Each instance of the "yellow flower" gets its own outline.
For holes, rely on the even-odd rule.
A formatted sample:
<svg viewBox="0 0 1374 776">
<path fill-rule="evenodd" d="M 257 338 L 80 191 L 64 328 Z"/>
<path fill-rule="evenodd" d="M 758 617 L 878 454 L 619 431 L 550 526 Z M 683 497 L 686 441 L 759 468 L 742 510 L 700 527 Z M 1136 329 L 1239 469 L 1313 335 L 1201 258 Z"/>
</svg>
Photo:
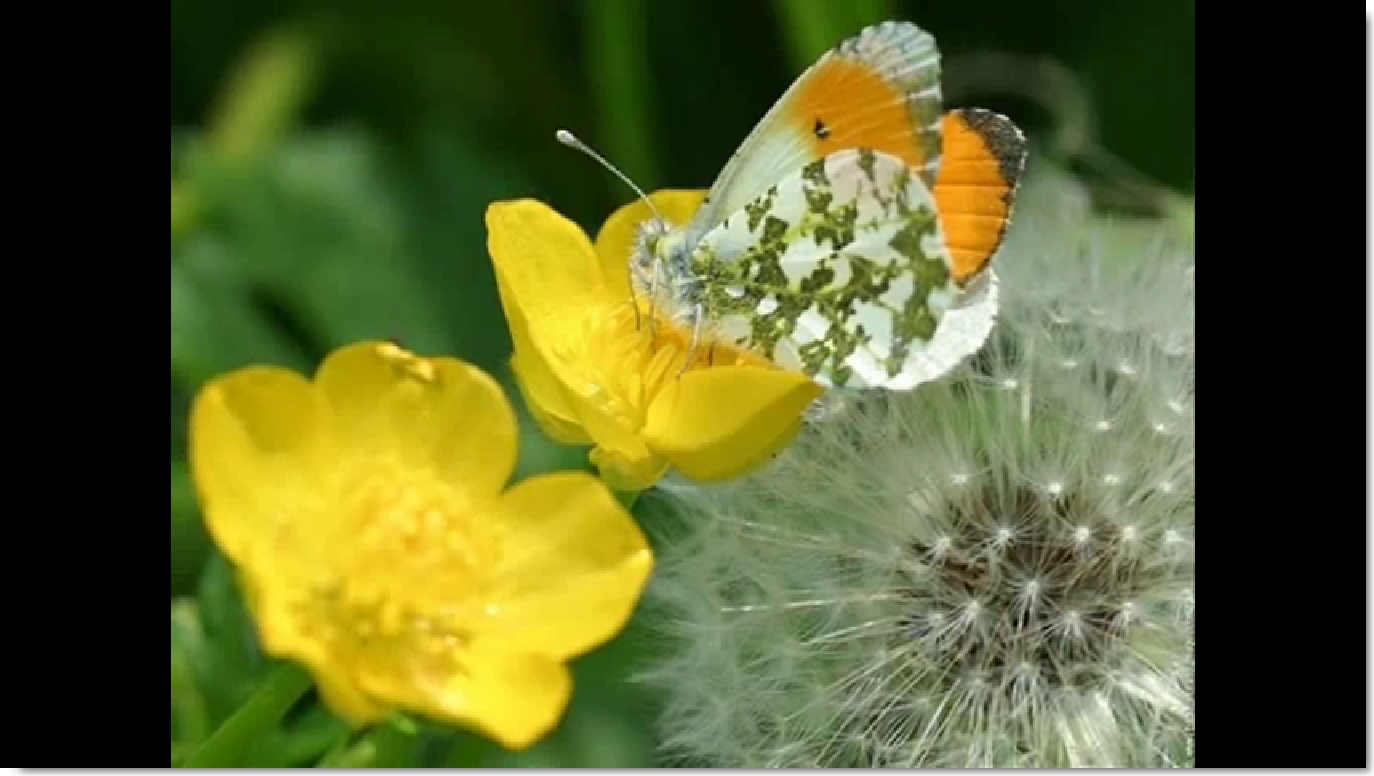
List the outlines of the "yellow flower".
<svg viewBox="0 0 1374 776">
<path fill-rule="evenodd" d="M 642 490 L 657 482 L 671 465 L 693 480 L 708 482 L 733 478 L 764 462 L 794 438 L 804 409 L 821 394 L 821 387 L 803 374 L 780 369 L 759 356 L 720 343 L 691 349 L 691 333 L 662 315 L 652 327 L 647 323 L 648 302 L 631 294 L 628 264 L 635 228 L 651 215 L 642 200 L 620 208 L 604 224 L 594 243 L 573 223 L 537 200 L 495 202 L 487 210 L 488 244 L 514 346 L 513 369 L 531 411 L 548 434 L 566 444 L 595 444 L 591 458 L 607 481 L 621 490 Z M 657 209 L 674 224 L 683 224 L 697 209 L 706 192 L 667 190 L 650 195 Z"/>
<path fill-rule="evenodd" d="M 571 678 L 565 662 L 612 638 L 629 618 L 652 568 L 652 554 L 636 524 L 600 481 L 586 473 L 568 472 L 531 477 L 505 490 L 517 457 L 517 423 L 498 383 L 476 368 L 451 358 L 423 359 L 383 342 L 339 348 L 324 361 L 312 382 L 293 372 L 273 367 L 248 367 L 211 382 L 196 399 L 191 420 L 190 461 L 208 530 L 238 571 L 266 652 L 305 664 L 332 710 L 358 725 L 376 722 L 398 708 L 482 731 L 512 750 L 531 745 L 556 725 L 571 695 Z"/>
</svg>

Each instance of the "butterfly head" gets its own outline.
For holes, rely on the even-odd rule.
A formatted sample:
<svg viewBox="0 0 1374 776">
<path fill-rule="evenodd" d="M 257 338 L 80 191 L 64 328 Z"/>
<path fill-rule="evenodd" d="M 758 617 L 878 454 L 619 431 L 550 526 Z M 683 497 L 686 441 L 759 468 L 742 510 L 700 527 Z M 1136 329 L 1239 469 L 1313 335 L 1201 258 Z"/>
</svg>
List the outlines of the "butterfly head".
<svg viewBox="0 0 1374 776">
<path fill-rule="evenodd" d="M 629 263 L 634 296 L 647 296 L 652 316 L 661 311 L 680 322 L 696 314 L 698 284 L 690 270 L 691 240 L 687 229 L 673 226 L 663 215 L 648 196 L 627 176 L 567 130 L 560 130 L 555 135 L 559 142 L 591 157 L 627 185 L 647 206 L 652 215 L 639 226 Z"/>
<path fill-rule="evenodd" d="M 692 305 L 693 276 L 690 267 L 690 246 L 686 229 L 674 226 L 656 215 L 640 224 L 630 259 L 630 269 L 636 293 L 650 297 L 656 309 L 665 309 L 670 313 Z"/>
</svg>

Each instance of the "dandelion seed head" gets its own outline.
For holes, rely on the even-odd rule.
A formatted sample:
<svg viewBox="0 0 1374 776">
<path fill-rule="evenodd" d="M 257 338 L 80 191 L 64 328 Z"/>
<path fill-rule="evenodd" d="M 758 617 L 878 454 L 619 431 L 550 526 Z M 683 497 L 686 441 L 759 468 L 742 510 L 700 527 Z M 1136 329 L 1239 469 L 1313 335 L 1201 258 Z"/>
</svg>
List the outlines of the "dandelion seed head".
<svg viewBox="0 0 1374 776">
<path fill-rule="evenodd" d="M 906 394 L 846 395 L 833 411 L 815 414 L 795 443 L 767 467 L 735 483 L 652 495 L 677 513 L 686 533 L 665 546 L 649 598 L 665 611 L 672 650 L 643 677 L 665 702 L 659 726 L 667 752 L 686 763 L 724 767 L 1165 767 L 1185 762 L 1191 734 L 1191 632 L 1194 580 L 1193 363 L 1191 249 L 1139 228 L 1127 236 L 1114 224 L 1092 220 L 1073 185 L 1044 177 L 1031 183 L 998 264 L 1005 293 L 997 327 L 983 350 L 952 375 Z M 1172 432 L 1159 434 L 1154 426 L 1167 411 Z"/>
</svg>

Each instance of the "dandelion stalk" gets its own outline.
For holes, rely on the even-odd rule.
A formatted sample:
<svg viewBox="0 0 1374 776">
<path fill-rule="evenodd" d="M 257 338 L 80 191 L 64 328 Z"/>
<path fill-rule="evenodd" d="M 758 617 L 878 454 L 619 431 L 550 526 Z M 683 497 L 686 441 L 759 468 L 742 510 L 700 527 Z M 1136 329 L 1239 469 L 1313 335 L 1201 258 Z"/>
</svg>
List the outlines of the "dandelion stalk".
<svg viewBox="0 0 1374 776">
<path fill-rule="evenodd" d="M 313 685 L 310 675 L 301 668 L 292 663 L 284 663 L 270 673 L 254 693 L 182 764 L 185 768 L 219 768 L 236 766 L 240 756 L 253 742 L 279 722 L 287 712 Z"/>
</svg>

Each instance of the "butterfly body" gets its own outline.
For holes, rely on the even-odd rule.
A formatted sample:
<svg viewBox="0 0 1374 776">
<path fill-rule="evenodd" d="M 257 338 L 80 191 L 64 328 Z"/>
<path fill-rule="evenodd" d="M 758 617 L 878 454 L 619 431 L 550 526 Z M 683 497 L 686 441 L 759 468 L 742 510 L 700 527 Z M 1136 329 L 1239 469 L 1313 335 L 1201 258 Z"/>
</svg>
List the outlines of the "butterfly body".
<svg viewBox="0 0 1374 776">
<path fill-rule="evenodd" d="M 942 375 L 982 344 L 996 316 L 996 280 L 987 266 L 1002 239 L 1025 157 L 1025 140 L 1010 121 L 989 111 L 965 110 L 942 115 L 938 56 L 933 37 L 909 23 L 888 22 L 870 27 L 831 50 L 797 79 L 732 156 L 690 223 L 675 227 L 655 219 L 642 223 L 630 264 L 636 292 L 655 312 L 691 329 L 696 339 L 725 341 L 755 351 L 784 367 L 801 370 L 826 386 L 905 390 Z"/>
</svg>

